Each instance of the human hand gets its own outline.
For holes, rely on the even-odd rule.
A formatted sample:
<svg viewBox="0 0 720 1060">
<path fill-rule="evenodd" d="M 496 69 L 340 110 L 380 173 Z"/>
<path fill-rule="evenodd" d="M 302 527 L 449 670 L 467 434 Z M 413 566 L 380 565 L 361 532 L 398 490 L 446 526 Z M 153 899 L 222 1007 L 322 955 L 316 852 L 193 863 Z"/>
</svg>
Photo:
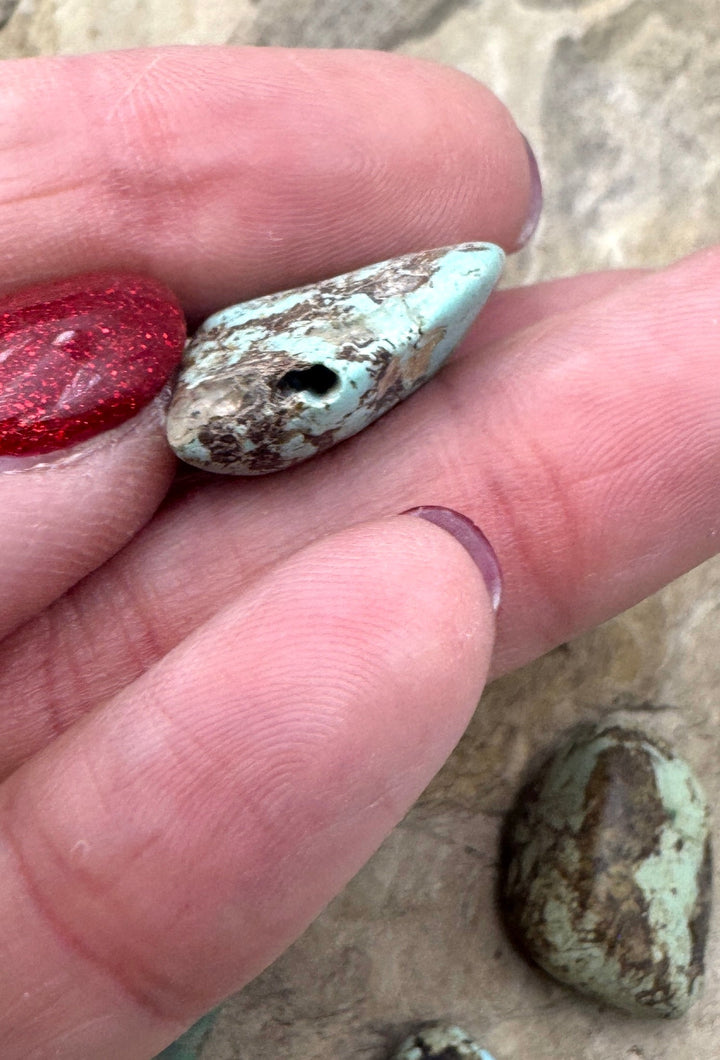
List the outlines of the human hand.
<svg viewBox="0 0 720 1060">
<path fill-rule="evenodd" d="M 510 669 L 630 605 L 715 551 L 717 507 L 719 252 L 709 250 L 662 272 L 590 275 L 496 295 L 451 364 L 425 388 L 366 432 L 313 462 L 268 479 L 228 480 L 183 473 L 156 517 L 174 470 L 155 409 L 50 468 L 0 475 L 2 622 L 0 681 L 3 978 L 0 1052 L 5 1060 L 58 1056 L 109 1060 L 152 1056 L 202 1012 L 253 976 L 291 941 L 366 859 L 443 762 L 464 729 L 488 673 Z M 4 64 L 3 287 L 118 265 L 155 274 L 175 289 L 193 320 L 232 302 L 416 249 L 480 238 L 514 247 L 530 213 L 531 179 L 523 142 L 503 108 L 481 87 L 453 72 L 382 54 L 177 49 Z M 501 559 L 505 587 L 494 653 L 491 603 L 469 554 L 441 529 L 398 512 L 427 503 L 458 509 L 483 526 Z"/>
</svg>

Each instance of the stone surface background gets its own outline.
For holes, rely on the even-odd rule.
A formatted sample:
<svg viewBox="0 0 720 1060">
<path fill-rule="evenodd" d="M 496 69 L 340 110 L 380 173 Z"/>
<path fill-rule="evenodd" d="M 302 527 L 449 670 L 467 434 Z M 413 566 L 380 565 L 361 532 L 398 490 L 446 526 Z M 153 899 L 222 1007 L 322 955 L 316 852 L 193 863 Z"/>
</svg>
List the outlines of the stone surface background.
<svg viewBox="0 0 720 1060">
<path fill-rule="evenodd" d="M 720 672 L 717 641 L 720 562 L 710 563 L 628 613 L 493 686 L 454 757 L 374 859 L 293 948 L 227 1007 L 205 1050 L 204 1060 L 382 1060 L 414 1020 L 449 1017 L 476 1033 L 499 1060 L 716 1060 L 720 1055 L 720 901 L 711 938 L 706 996 L 687 1018 L 674 1024 L 632 1020 L 576 999 L 526 966 L 509 948 L 495 915 L 495 865 L 499 824 L 530 758 L 579 719 L 596 718 L 615 706 L 677 744 L 702 776 L 713 804 L 720 802 Z M 1 0 L 0 54 L 4 57 L 162 43 L 262 43 L 393 48 L 457 65 L 487 82 L 509 105 L 537 150 L 547 189 L 544 219 L 532 246 L 512 262 L 508 279 L 517 282 L 611 265 L 657 265 L 720 238 L 720 23 L 717 0 L 175 0 Z"/>
</svg>

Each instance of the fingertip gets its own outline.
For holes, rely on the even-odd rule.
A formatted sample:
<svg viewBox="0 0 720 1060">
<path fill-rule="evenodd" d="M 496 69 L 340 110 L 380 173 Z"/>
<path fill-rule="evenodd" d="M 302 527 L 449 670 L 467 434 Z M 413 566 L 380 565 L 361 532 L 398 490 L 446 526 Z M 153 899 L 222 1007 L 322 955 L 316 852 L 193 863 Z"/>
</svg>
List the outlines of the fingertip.
<svg viewBox="0 0 720 1060">
<path fill-rule="evenodd" d="M 80 56 L 40 57 L 7 67 L 3 81 L 15 100 L 2 137 L 9 192 L 0 209 L 10 255 L 0 275 L 0 285 L 123 264 L 166 279 L 193 320 L 246 297 L 298 285 L 407 252 L 474 240 L 494 242 L 511 251 L 530 231 L 531 181 L 525 144 L 507 108 L 482 83 L 454 69 L 405 56 L 361 51 L 202 47 L 174 47 Z M 29 200 L 22 191 L 30 158 L 38 192 Z M 68 174 L 77 171 L 78 179 L 67 188 Z M 52 93 L 37 91 L 52 80 Z"/>
<path fill-rule="evenodd" d="M 154 1041 L 171 1025 L 191 1019 L 256 974 L 298 935 L 382 842 L 452 751 L 477 703 L 489 662 L 494 624 L 489 594 L 468 546 L 428 519 L 401 516 L 365 523 L 317 541 L 265 574 L 147 673 L 5 782 L 0 810 L 24 871 L 20 880 L 0 864 L 3 894 L 32 884 L 32 913 L 5 925 L 9 936 L 22 940 L 26 961 L 1 986 L 8 996 L 36 997 L 38 981 L 67 985 L 58 1019 L 99 1055 L 113 1055 L 118 1025 L 108 1022 L 107 1040 L 97 1043 L 104 1028 L 92 1014 L 117 1011 L 118 988 L 131 1008 L 124 1033 L 140 1055 L 152 1017 Z M 73 939 L 73 947 L 50 945 L 35 921 L 38 903 L 60 939 Z M 30 1040 L 37 1010 L 30 1003 L 9 1034 Z"/>
<path fill-rule="evenodd" d="M 500 606 L 502 594 L 502 574 L 498 558 L 489 540 L 480 528 L 467 516 L 450 508 L 434 506 L 420 506 L 407 510 L 404 514 L 415 515 L 447 531 L 463 546 L 479 570 L 486 586 L 493 612 L 496 614 Z"/>
</svg>

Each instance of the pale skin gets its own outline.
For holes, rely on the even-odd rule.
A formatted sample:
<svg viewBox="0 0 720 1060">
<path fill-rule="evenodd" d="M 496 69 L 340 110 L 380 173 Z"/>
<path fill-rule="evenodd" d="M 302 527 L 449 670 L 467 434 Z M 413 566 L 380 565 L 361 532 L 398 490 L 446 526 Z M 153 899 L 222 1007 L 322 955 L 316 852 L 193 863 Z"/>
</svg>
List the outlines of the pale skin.
<svg viewBox="0 0 720 1060">
<path fill-rule="evenodd" d="M 489 675 L 510 670 L 634 603 L 715 552 L 720 503 L 719 249 L 708 249 L 662 272 L 587 275 L 497 295 L 442 375 L 364 434 L 304 467 L 267 479 L 221 480 L 191 473 L 177 482 L 157 412 L 90 444 L 76 459 L 17 474 L 0 474 L 0 578 L 4 642 L 0 648 L 0 1050 L 3 1060 L 138 1060 L 155 1055 L 206 1009 L 247 982 L 285 948 L 353 875 L 412 804 L 461 736 Z M 193 320 L 226 304 L 417 249 L 482 238 L 514 248 L 527 213 L 531 182 L 523 142 L 510 116 L 488 91 L 456 72 L 384 54 L 177 49 L 5 63 L 1 72 L 0 289 L 105 266 L 140 269 L 167 281 Z M 400 512 L 421 504 L 448 505 L 475 519 L 495 545 L 506 588 L 497 629 L 483 581 L 465 550 L 446 531 Z"/>
</svg>

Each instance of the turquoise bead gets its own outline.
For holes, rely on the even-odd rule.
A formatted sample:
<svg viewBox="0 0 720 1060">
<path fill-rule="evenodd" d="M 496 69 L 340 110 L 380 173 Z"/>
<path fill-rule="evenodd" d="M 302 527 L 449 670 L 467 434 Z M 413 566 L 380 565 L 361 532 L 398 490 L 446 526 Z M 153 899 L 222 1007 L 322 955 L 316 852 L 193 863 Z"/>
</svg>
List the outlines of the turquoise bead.
<svg viewBox="0 0 720 1060">
<path fill-rule="evenodd" d="M 219 1010 L 213 1010 L 198 1021 L 184 1034 L 154 1058 L 154 1060 L 199 1060 L 204 1046 L 216 1021 Z"/>
<path fill-rule="evenodd" d="M 704 970 L 704 952 L 710 912 L 712 863 L 708 804 L 690 766 L 662 741 L 612 722 L 578 732 L 556 751 L 524 791 L 508 824 L 502 893 L 506 923 L 523 950 L 551 976 L 585 994 L 634 1015 L 676 1017 L 684 1014 L 700 993 Z"/>
<path fill-rule="evenodd" d="M 500 277 L 505 254 L 494 244 L 470 243 L 408 255 L 305 287 L 263 297 L 218 312 L 203 323 L 187 346 L 168 412 L 168 441 L 181 460 L 205 470 L 233 475 L 256 475 L 288 468 L 356 434 L 418 388 L 438 370 L 467 331 Z"/>
<path fill-rule="evenodd" d="M 477 1044 L 467 1033 L 457 1026 L 445 1026 L 437 1025 L 420 1029 L 405 1040 L 391 1060 L 494 1060 L 488 1051 Z"/>
</svg>

